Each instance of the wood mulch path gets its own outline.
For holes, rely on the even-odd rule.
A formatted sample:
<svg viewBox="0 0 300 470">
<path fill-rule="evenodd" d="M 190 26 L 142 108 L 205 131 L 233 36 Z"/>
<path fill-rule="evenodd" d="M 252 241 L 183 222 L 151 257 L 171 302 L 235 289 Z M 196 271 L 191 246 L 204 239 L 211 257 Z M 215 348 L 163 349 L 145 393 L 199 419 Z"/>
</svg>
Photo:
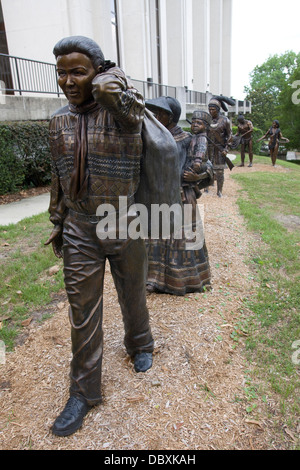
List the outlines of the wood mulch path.
<svg viewBox="0 0 300 470">
<path fill-rule="evenodd" d="M 181 297 L 153 293 L 147 297 L 155 343 L 154 366 L 144 374 L 136 374 L 126 355 L 123 344 L 123 326 L 115 289 L 107 266 L 104 296 L 104 317 L 103 404 L 92 409 L 85 418 L 83 427 L 72 436 L 61 438 L 51 435 L 51 425 L 64 406 L 68 396 L 70 349 L 70 330 L 65 295 L 55 307 L 55 314 L 43 323 L 31 322 L 27 328 L 27 339 L 12 352 L 6 354 L 6 363 L 0 366 L 0 449 L 67 450 L 77 449 L 130 450 L 239 450 L 285 449 L 291 442 L 291 437 L 280 428 L 279 405 L 274 398 L 268 398 L 267 404 L 257 397 L 255 415 L 245 411 L 249 404 L 245 392 L 248 365 L 246 360 L 242 331 L 235 341 L 239 321 L 247 312 L 243 300 L 255 294 L 256 286 L 251 266 L 248 262 L 259 240 L 247 230 L 236 203 L 239 188 L 226 169 L 223 198 L 216 197 L 216 187 L 204 193 L 199 202 L 204 217 L 205 235 L 211 264 L 213 289 L 209 292 Z M 253 168 L 235 168 L 234 172 L 249 171 L 286 171 L 266 165 L 254 165 Z"/>
</svg>

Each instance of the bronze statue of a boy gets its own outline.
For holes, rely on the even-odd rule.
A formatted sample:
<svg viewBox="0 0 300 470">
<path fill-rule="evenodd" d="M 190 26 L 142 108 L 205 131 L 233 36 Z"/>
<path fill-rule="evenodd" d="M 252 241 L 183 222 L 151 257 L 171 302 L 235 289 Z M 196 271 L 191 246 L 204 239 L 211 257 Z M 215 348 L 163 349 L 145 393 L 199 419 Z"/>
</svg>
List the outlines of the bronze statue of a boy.
<svg viewBox="0 0 300 470">
<path fill-rule="evenodd" d="M 233 138 L 237 138 L 241 146 L 241 162 L 240 167 L 244 167 L 245 163 L 245 155 L 246 149 L 248 149 L 249 157 L 249 162 L 248 167 L 253 167 L 253 125 L 250 120 L 246 120 L 243 115 L 238 115 L 238 127 L 237 132 Z"/>
<path fill-rule="evenodd" d="M 209 113 L 199 110 L 193 112 L 191 124 L 191 129 L 192 137 L 187 154 L 187 159 L 184 166 L 184 174 L 186 177 L 190 173 L 195 174 L 195 181 L 192 183 L 183 181 L 182 185 L 185 186 L 192 184 L 197 199 L 201 197 L 201 189 L 207 190 L 208 183 L 206 187 L 202 186 L 201 173 L 207 180 L 207 167 L 210 163 L 208 160 L 208 150 L 207 131 L 211 122 L 211 117 Z M 190 178 L 192 178 L 191 174 Z"/>
<path fill-rule="evenodd" d="M 135 371 L 144 372 L 152 366 L 153 339 L 149 323 L 149 316 L 146 304 L 146 271 L 147 257 L 144 242 L 141 238 L 100 239 L 96 230 L 97 224 L 103 217 L 97 215 L 97 208 L 103 204 L 109 205 L 118 213 L 119 196 L 126 197 L 129 206 L 133 203 L 135 193 L 139 185 L 142 150 L 141 132 L 145 108 L 144 99 L 129 81 L 123 71 L 110 61 L 106 61 L 100 48 L 93 40 L 79 35 L 60 40 L 54 48 L 59 84 L 70 104 L 56 112 L 50 122 L 50 142 L 52 157 L 52 184 L 49 211 L 54 228 L 46 244 L 52 244 L 55 255 L 63 258 L 65 283 L 70 309 L 69 313 L 71 326 L 72 356 L 70 375 L 70 397 L 64 409 L 53 424 L 52 431 L 59 436 L 66 436 L 76 431 L 82 424 L 84 417 L 91 407 L 101 402 L 101 369 L 103 350 L 102 314 L 103 300 L 103 284 L 106 258 L 109 261 L 121 308 L 125 331 L 124 344 L 129 355 L 133 358 Z"/>
</svg>

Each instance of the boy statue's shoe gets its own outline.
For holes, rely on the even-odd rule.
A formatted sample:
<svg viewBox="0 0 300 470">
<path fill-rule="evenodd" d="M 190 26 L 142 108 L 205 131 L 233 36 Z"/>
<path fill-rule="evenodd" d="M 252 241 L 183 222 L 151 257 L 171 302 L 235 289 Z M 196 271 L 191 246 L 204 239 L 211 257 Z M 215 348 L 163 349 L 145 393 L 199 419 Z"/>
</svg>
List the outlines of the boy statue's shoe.
<svg viewBox="0 0 300 470">
<path fill-rule="evenodd" d="M 135 355 L 134 360 L 134 367 L 136 372 L 145 372 L 152 367 L 152 353 L 143 352 Z"/>
<path fill-rule="evenodd" d="M 85 399 L 75 396 L 71 396 L 68 401 L 64 409 L 60 415 L 56 419 L 52 427 L 52 431 L 54 435 L 61 436 L 67 436 L 73 433 L 78 430 L 81 426 L 84 418 L 90 408 Z"/>
</svg>

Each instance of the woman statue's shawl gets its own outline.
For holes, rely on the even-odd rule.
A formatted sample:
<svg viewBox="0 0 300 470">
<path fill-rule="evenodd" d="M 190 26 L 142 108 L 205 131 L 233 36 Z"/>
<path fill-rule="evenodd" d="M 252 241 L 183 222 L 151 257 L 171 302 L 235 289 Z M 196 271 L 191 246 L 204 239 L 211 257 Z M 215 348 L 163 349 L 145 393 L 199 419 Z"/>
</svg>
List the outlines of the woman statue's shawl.
<svg viewBox="0 0 300 470">
<path fill-rule="evenodd" d="M 140 183 L 138 190 L 135 195 L 135 202 L 146 206 L 148 213 L 148 233 L 150 233 L 151 223 L 151 206 L 166 204 L 169 208 L 175 204 L 182 210 L 180 187 L 181 178 L 180 180 L 179 157 L 176 142 L 171 134 L 152 114 L 149 110 L 145 109 L 145 113 L 142 130 L 143 150 L 143 155 L 141 165 Z M 174 221 L 171 212 L 171 218 L 170 233 L 173 232 Z"/>
</svg>

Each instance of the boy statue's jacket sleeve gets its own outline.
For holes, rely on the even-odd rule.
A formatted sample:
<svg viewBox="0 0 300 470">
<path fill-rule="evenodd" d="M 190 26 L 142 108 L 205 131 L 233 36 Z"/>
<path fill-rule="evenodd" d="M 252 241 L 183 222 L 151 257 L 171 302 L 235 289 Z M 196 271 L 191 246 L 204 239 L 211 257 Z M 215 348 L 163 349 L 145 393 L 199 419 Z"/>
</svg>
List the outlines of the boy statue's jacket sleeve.
<svg viewBox="0 0 300 470">
<path fill-rule="evenodd" d="M 114 67 L 96 76 L 93 81 L 93 91 L 92 91 L 94 99 L 113 115 L 114 119 L 118 122 L 123 130 L 127 132 L 140 132 L 144 114 L 145 106 L 143 97 L 133 86 L 127 78 L 122 70 L 117 67 Z"/>
</svg>

